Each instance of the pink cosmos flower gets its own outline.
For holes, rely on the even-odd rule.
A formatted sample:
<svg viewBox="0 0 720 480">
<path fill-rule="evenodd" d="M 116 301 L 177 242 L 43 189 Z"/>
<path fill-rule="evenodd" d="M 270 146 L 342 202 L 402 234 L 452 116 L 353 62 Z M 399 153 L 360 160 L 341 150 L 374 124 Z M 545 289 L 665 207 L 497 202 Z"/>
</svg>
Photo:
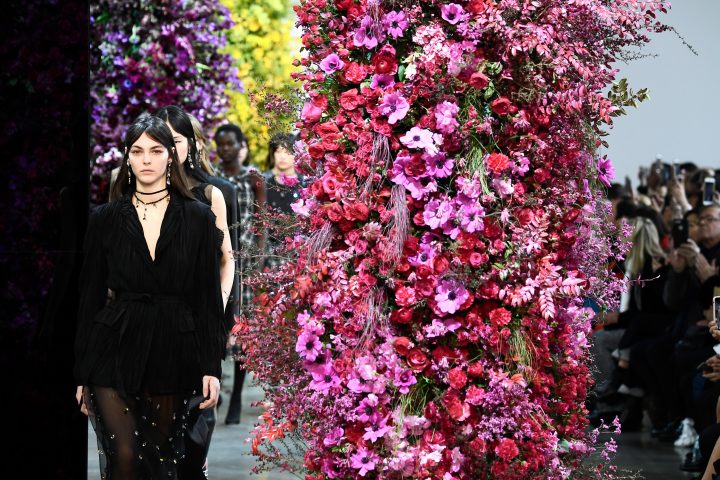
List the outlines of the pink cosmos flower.
<svg viewBox="0 0 720 480">
<path fill-rule="evenodd" d="M 385 89 L 393 87 L 395 85 L 394 76 L 389 74 L 374 74 L 371 81 L 370 87 L 374 89 L 376 88 Z"/>
<path fill-rule="evenodd" d="M 388 124 L 394 124 L 405 117 L 409 109 L 409 105 L 406 99 L 399 94 L 395 93 L 385 94 L 383 101 L 378 107 L 380 112 L 384 115 L 388 116 Z"/>
<path fill-rule="evenodd" d="M 408 25 L 404 11 L 389 11 L 383 18 L 383 23 L 388 33 L 395 39 L 402 36 L 404 31 Z"/>
<path fill-rule="evenodd" d="M 309 361 L 313 361 L 316 359 L 322 348 L 322 344 L 320 341 L 318 336 L 309 332 L 303 332 L 298 338 L 296 344 L 295 351 L 299 353 L 300 357 Z"/>
<path fill-rule="evenodd" d="M 336 53 L 331 53 L 324 58 L 320 63 L 321 69 L 327 74 L 331 74 L 343 68 L 345 64 Z"/>
<path fill-rule="evenodd" d="M 453 314 L 458 311 L 461 305 L 468 299 L 469 293 L 462 283 L 454 280 L 441 280 L 436 290 L 435 299 L 441 312 Z"/>
<path fill-rule="evenodd" d="M 606 186 L 611 186 L 611 181 L 615 176 L 615 172 L 611 162 L 608 158 L 604 156 L 598 159 L 597 172 L 598 170 L 598 180 Z"/>
<path fill-rule="evenodd" d="M 468 17 L 464 10 L 462 6 L 454 3 L 441 6 L 441 17 L 449 23 L 454 25 Z"/>
<path fill-rule="evenodd" d="M 440 132 L 448 134 L 453 132 L 458 128 L 459 124 L 455 118 L 459 110 L 458 104 L 452 102 L 444 101 L 435 108 L 436 127 Z"/>
<path fill-rule="evenodd" d="M 378 455 L 374 451 L 361 447 L 351 457 L 351 462 L 350 464 L 351 468 L 358 469 L 360 476 L 364 477 L 368 472 L 374 470 L 379 459 Z"/>
<path fill-rule="evenodd" d="M 384 35 L 380 32 L 378 27 L 372 17 L 366 15 L 362 20 L 359 28 L 354 31 L 353 41 L 354 45 L 358 47 L 363 46 L 369 49 L 375 48 L 378 44 L 379 40 L 381 40 Z"/>
</svg>

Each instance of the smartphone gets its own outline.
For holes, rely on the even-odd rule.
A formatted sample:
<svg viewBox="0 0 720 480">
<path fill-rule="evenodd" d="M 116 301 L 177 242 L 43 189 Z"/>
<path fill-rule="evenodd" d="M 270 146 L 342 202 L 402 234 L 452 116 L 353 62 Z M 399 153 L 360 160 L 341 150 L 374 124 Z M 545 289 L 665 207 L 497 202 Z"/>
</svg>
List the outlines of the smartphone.
<svg viewBox="0 0 720 480">
<path fill-rule="evenodd" d="M 681 175 L 682 171 L 681 164 L 679 159 L 675 159 L 673 162 L 673 170 L 674 178 L 676 178 Z"/>
<path fill-rule="evenodd" d="M 703 205 L 708 206 L 713 204 L 714 193 L 715 189 L 715 178 L 710 176 L 706 176 L 704 180 L 703 195 Z"/>
<path fill-rule="evenodd" d="M 717 326 L 718 324 L 718 319 L 720 319 L 720 295 L 718 295 L 713 297 L 713 319 Z"/>
<path fill-rule="evenodd" d="M 672 231 L 672 236 L 674 248 L 677 248 L 688 241 L 688 224 L 687 219 L 683 218 L 673 220 Z"/>
</svg>

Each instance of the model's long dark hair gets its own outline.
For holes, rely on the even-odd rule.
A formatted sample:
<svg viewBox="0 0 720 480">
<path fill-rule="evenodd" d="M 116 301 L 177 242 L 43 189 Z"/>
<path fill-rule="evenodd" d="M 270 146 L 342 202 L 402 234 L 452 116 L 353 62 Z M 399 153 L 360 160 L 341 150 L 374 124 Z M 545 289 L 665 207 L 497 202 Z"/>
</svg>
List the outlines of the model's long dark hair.
<svg viewBox="0 0 720 480">
<path fill-rule="evenodd" d="M 162 107 L 153 114 L 171 125 L 174 130 L 188 139 L 188 157 L 183 163 L 183 169 L 186 175 L 201 183 L 207 183 L 208 174 L 200 167 L 199 152 L 197 146 L 197 142 L 191 120 L 187 113 L 179 107 L 174 105 L 171 105 Z"/>
<path fill-rule="evenodd" d="M 277 133 L 270 139 L 268 154 L 266 161 L 266 166 L 270 171 L 275 165 L 275 160 L 274 156 L 276 151 L 281 147 L 282 147 L 290 153 L 294 154 L 294 144 L 296 139 L 295 135 L 288 133 Z"/>
<path fill-rule="evenodd" d="M 130 191 L 135 191 L 134 175 L 128 169 L 129 152 L 132 146 L 142 134 L 146 134 L 151 138 L 164 146 L 168 151 L 171 159 L 170 172 L 171 189 L 181 195 L 190 199 L 195 199 L 190 190 L 188 181 L 182 169 L 175 148 L 172 132 L 161 118 L 147 113 L 142 113 L 128 128 L 123 141 L 124 155 L 117 178 L 112 188 L 110 197 L 111 201 L 117 200 Z"/>
</svg>

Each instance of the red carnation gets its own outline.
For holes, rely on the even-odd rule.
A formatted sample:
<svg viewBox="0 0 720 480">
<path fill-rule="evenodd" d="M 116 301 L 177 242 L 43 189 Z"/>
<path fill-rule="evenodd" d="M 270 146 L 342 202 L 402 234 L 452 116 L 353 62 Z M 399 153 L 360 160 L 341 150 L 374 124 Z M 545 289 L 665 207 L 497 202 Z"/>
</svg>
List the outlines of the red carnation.
<svg viewBox="0 0 720 480">
<path fill-rule="evenodd" d="M 310 157 L 317 160 L 322 158 L 324 156 L 325 150 L 325 149 L 321 143 L 317 143 L 310 145 L 308 148 L 308 153 Z"/>
<path fill-rule="evenodd" d="M 533 220 L 534 216 L 533 211 L 529 208 L 522 208 L 517 214 L 518 221 L 521 223 L 519 224 L 523 226 L 527 225 Z"/>
<path fill-rule="evenodd" d="M 468 367 L 468 374 L 473 377 L 477 378 L 482 376 L 484 372 L 484 368 L 482 364 L 478 362 L 477 362 L 470 364 Z"/>
<path fill-rule="evenodd" d="M 449 383 L 452 388 L 458 390 L 462 389 L 466 385 L 467 381 L 467 376 L 461 368 L 457 367 L 450 370 L 448 374 Z"/>
<path fill-rule="evenodd" d="M 401 306 L 411 306 L 416 303 L 416 299 L 415 290 L 411 287 L 400 286 L 395 292 L 396 303 Z"/>
<path fill-rule="evenodd" d="M 467 390 L 466 395 L 466 400 L 469 404 L 477 406 L 481 403 L 483 398 L 484 398 L 485 392 L 483 389 L 472 384 Z"/>
<path fill-rule="evenodd" d="M 392 311 L 390 317 L 391 321 L 400 324 L 406 324 L 412 322 L 413 312 L 411 309 L 401 308 L 400 309 Z"/>
<path fill-rule="evenodd" d="M 514 440 L 507 438 L 503 438 L 500 442 L 495 448 L 495 453 L 501 458 L 507 462 L 511 461 L 514 458 L 519 454 L 519 450 Z"/>
<path fill-rule="evenodd" d="M 339 102 L 342 107 L 347 110 L 353 110 L 358 107 L 364 104 L 364 97 L 360 95 L 357 89 L 352 89 L 344 92 L 340 95 Z"/>
<path fill-rule="evenodd" d="M 350 220 L 364 221 L 368 219 L 369 215 L 369 208 L 363 203 L 356 202 L 349 205 L 345 206 L 346 217 Z"/>
<path fill-rule="evenodd" d="M 363 64 L 355 62 L 350 62 L 346 67 L 344 71 L 345 78 L 350 82 L 360 84 L 367 76 L 367 67 Z"/>
<path fill-rule="evenodd" d="M 511 312 L 504 308 L 497 308 L 492 310 L 489 315 L 491 323 L 497 327 L 502 327 L 506 325 L 511 321 L 512 317 Z"/>
<path fill-rule="evenodd" d="M 490 154 L 487 158 L 486 162 L 489 168 L 493 173 L 497 174 L 501 173 L 508 168 L 510 163 L 508 157 L 504 154 L 495 152 Z"/>
</svg>

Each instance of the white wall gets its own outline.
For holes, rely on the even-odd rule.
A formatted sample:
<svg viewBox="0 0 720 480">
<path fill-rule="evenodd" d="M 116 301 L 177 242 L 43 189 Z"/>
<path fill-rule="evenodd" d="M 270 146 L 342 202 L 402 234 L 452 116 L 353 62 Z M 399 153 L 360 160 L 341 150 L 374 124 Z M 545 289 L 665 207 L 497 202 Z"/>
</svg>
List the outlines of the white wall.
<svg viewBox="0 0 720 480">
<path fill-rule="evenodd" d="M 625 176 L 630 176 L 633 186 L 637 186 L 637 172 L 640 165 L 650 165 L 657 154 L 662 154 L 665 161 L 669 163 L 675 158 L 694 162 L 700 166 L 713 166 L 720 169 L 720 24 L 720 0 L 676 0 L 667 14 L 660 19 L 674 27 L 699 54 L 694 55 L 672 31 L 651 36 L 653 41 L 643 50 L 660 56 L 614 65 L 620 69 L 617 78 L 627 78 L 633 91 L 647 86 L 650 98 L 634 109 L 626 109 L 628 115 L 616 118 L 607 140 L 611 146 L 606 151 L 616 170 L 616 181 L 622 183 Z"/>
</svg>

